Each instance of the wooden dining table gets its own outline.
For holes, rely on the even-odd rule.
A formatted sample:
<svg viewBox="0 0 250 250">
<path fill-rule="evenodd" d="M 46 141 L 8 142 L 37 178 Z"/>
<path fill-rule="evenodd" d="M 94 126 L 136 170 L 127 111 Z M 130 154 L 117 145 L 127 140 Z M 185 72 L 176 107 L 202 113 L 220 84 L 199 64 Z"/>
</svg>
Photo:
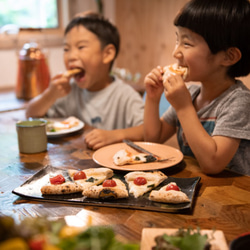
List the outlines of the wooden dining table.
<svg viewBox="0 0 250 250">
<path fill-rule="evenodd" d="M 202 173 L 195 159 L 188 157 L 184 157 L 182 161 L 171 168 L 161 169 L 167 176 L 182 178 L 200 177 L 201 178 L 194 196 L 194 201 L 191 209 L 175 212 L 166 212 L 150 211 L 141 209 L 110 207 L 95 205 L 59 203 L 25 198 L 12 193 L 14 189 L 21 185 L 28 179 L 47 165 L 55 167 L 64 167 L 78 169 L 84 169 L 92 167 L 99 167 L 99 165 L 93 161 L 92 156 L 94 151 L 87 147 L 83 138 L 90 129 L 86 126 L 80 131 L 60 137 L 48 139 L 47 151 L 35 154 L 25 154 L 19 153 L 16 129 L 16 122 L 25 118 L 23 109 L 12 111 L 0 112 L 0 215 L 11 215 L 15 220 L 19 221 L 26 217 L 48 216 L 54 218 L 61 218 L 70 215 L 76 215 L 80 212 L 85 215 L 86 220 L 91 216 L 93 225 L 112 225 L 118 238 L 130 242 L 140 242 L 143 228 L 198 228 L 212 230 L 222 230 L 228 245 L 234 239 L 240 235 L 250 231 L 250 178 L 225 170 L 221 173 L 216 175 L 206 175 Z"/>
</svg>

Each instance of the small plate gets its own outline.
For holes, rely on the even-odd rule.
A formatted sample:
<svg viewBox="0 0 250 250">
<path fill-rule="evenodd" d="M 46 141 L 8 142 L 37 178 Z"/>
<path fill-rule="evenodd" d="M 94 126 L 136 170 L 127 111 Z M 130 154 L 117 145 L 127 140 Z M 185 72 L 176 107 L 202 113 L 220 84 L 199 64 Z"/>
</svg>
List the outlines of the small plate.
<svg viewBox="0 0 250 250">
<path fill-rule="evenodd" d="M 183 178 L 177 178 L 169 176 L 166 180 L 161 183 L 155 190 L 159 190 L 162 186 L 166 185 L 171 182 L 175 182 L 188 197 L 190 200 L 190 202 L 176 204 L 156 202 L 152 201 L 148 199 L 149 192 L 138 198 L 135 198 L 131 195 L 127 198 L 122 199 L 106 200 L 93 199 L 84 197 L 81 193 L 70 194 L 64 195 L 49 195 L 43 196 L 40 191 L 41 187 L 48 183 L 49 175 L 52 173 L 60 173 L 66 169 L 62 168 L 58 168 L 48 165 L 31 177 L 20 186 L 11 191 L 15 194 L 27 198 L 47 202 L 51 202 L 76 204 L 84 206 L 88 205 L 132 209 L 136 209 L 152 211 L 177 213 L 178 211 L 191 210 L 194 202 L 194 198 L 197 187 L 201 177 Z M 124 174 L 119 174 L 122 172 L 118 172 L 115 176 L 125 183 Z"/>
<path fill-rule="evenodd" d="M 141 249 L 146 250 L 150 250 L 156 245 L 155 242 L 155 237 L 158 236 L 165 234 L 171 235 L 175 233 L 178 229 L 168 228 L 145 228 L 142 230 Z M 207 234 L 207 235 L 210 240 L 210 244 L 212 245 L 211 249 L 224 250 L 228 250 L 228 248 L 225 237 L 223 231 L 219 230 L 214 230 L 216 231 L 210 230 L 201 230 L 201 234 Z"/>
<path fill-rule="evenodd" d="M 125 143 L 120 143 L 114 144 L 98 149 L 93 155 L 93 159 L 97 164 L 113 169 L 127 171 L 133 171 L 142 170 L 140 171 L 153 170 L 162 169 L 174 166 L 183 160 L 183 154 L 178 149 L 162 144 L 153 143 L 145 142 L 136 142 L 134 143 L 157 155 L 164 159 L 171 158 L 170 160 L 161 162 L 143 163 L 128 165 L 119 166 L 115 165 L 113 161 L 113 157 L 119 150 L 126 149 L 134 154 L 139 153 L 130 147 Z"/>
<path fill-rule="evenodd" d="M 74 126 L 68 129 L 64 129 L 56 132 L 49 132 L 47 131 L 46 133 L 48 138 L 52 138 L 61 137 L 67 135 L 71 133 L 76 132 L 80 130 L 84 127 L 84 123 L 83 122 L 79 120 L 79 124 L 76 126 Z M 65 120 L 66 118 L 62 119 L 45 119 L 49 122 L 56 122 Z"/>
</svg>

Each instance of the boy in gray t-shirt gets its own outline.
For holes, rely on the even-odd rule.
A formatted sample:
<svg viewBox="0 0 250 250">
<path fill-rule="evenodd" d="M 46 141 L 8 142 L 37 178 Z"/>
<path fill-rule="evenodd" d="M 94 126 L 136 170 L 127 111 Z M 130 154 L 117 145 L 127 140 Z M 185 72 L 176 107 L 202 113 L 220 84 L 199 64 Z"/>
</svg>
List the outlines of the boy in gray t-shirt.
<svg viewBox="0 0 250 250">
<path fill-rule="evenodd" d="M 65 29 L 64 54 L 64 61 L 67 69 L 78 69 L 81 71 L 72 77 L 64 74 L 59 74 L 54 77 L 49 87 L 42 94 L 35 98 L 30 102 L 26 111 L 26 117 L 42 117 L 46 115 L 50 117 L 65 117 L 74 116 L 80 119 L 87 124 L 95 128 L 85 136 L 85 140 L 89 148 L 96 149 L 109 144 L 122 141 L 124 139 L 129 139 L 138 141 L 143 140 L 143 128 L 144 102 L 140 95 L 131 87 L 124 83 L 120 80 L 116 79 L 110 74 L 113 63 L 119 51 L 120 38 L 117 28 L 107 20 L 98 14 L 87 12 L 79 15 L 72 19 Z"/>
</svg>

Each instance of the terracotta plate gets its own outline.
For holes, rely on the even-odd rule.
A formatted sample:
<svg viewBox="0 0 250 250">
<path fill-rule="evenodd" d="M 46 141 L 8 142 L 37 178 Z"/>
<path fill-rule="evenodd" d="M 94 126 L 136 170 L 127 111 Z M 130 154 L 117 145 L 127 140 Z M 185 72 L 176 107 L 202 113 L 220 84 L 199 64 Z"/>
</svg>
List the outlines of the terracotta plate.
<svg viewBox="0 0 250 250">
<path fill-rule="evenodd" d="M 162 169 L 174 166 L 183 160 L 183 155 L 178 149 L 162 144 L 153 143 L 145 142 L 136 142 L 134 143 L 157 155 L 165 159 L 170 158 L 168 161 L 148 163 L 145 163 L 129 165 L 118 166 L 113 163 L 113 157 L 118 150 L 126 149 L 134 154 L 139 153 L 124 143 L 119 143 L 110 145 L 99 149 L 93 155 L 93 160 L 98 164 L 112 169 L 130 171 L 143 170 L 141 171 L 151 170 Z"/>
</svg>

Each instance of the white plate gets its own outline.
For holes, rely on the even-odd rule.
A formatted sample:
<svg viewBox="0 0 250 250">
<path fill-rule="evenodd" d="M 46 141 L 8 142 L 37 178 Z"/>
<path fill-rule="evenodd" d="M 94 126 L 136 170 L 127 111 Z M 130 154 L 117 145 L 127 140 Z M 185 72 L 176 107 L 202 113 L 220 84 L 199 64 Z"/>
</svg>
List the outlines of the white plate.
<svg viewBox="0 0 250 250">
<path fill-rule="evenodd" d="M 84 123 L 83 122 L 79 120 L 79 124 L 76 126 L 72 127 L 68 129 L 64 129 L 59 131 L 53 132 L 46 132 L 48 138 L 52 138 L 64 136 L 74 132 L 76 132 L 83 128 L 84 127 Z M 65 118 L 61 119 L 47 119 L 45 120 L 53 122 L 56 121 L 62 121 L 67 119 Z"/>
<path fill-rule="evenodd" d="M 142 232 L 141 245 L 141 249 L 146 250 L 150 250 L 156 245 L 155 242 L 155 237 L 163 235 L 165 232 L 167 235 L 171 235 L 175 233 L 178 229 L 166 228 L 143 228 Z M 225 237 L 223 231 L 219 230 L 214 230 L 216 231 L 210 230 L 201 230 L 201 234 L 207 234 L 208 238 L 210 239 L 211 249 L 212 250 L 216 249 L 217 250 L 228 250 L 228 248 Z"/>
<path fill-rule="evenodd" d="M 153 143 L 145 142 L 136 142 L 134 143 L 157 155 L 164 159 L 171 158 L 169 161 L 158 162 L 144 163 L 129 165 L 118 166 L 113 163 L 113 157 L 119 150 L 126 149 L 134 154 L 139 153 L 124 143 L 120 143 L 114 144 L 98 149 L 93 155 L 93 160 L 99 165 L 118 170 L 132 171 L 141 170 L 143 171 L 148 170 L 154 170 L 166 168 L 171 167 L 181 162 L 183 158 L 183 154 L 178 149 L 162 144 Z"/>
</svg>

